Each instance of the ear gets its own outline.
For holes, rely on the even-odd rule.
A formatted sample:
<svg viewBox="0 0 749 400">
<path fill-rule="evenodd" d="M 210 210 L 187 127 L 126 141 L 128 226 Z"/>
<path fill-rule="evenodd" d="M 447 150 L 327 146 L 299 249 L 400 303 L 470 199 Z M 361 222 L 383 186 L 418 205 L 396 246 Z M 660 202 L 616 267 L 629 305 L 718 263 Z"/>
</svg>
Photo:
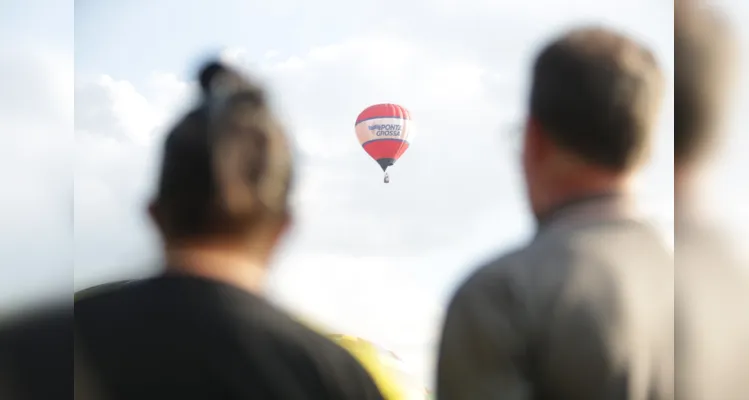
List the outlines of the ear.
<svg viewBox="0 0 749 400">
<path fill-rule="evenodd" d="M 281 228 L 279 231 L 279 236 L 282 236 L 286 234 L 291 228 L 293 224 L 293 217 L 290 213 L 286 213 L 282 221 Z"/>
<path fill-rule="evenodd" d="M 287 213 L 279 221 L 278 219 L 273 232 L 272 230 L 272 242 L 275 247 L 281 241 L 291 228 L 292 224 L 292 216 Z"/>
<path fill-rule="evenodd" d="M 538 148 L 539 124 L 531 117 L 529 117 L 525 125 L 525 130 L 523 136 L 523 142 L 522 146 L 523 158 L 525 163 L 533 162 L 538 159 Z"/>
<path fill-rule="evenodd" d="M 527 121 L 524 142 L 524 151 L 526 160 L 531 161 L 537 161 L 546 158 L 551 149 L 551 143 L 542 126 L 538 121 L 531 117 Z"/>
</svg>

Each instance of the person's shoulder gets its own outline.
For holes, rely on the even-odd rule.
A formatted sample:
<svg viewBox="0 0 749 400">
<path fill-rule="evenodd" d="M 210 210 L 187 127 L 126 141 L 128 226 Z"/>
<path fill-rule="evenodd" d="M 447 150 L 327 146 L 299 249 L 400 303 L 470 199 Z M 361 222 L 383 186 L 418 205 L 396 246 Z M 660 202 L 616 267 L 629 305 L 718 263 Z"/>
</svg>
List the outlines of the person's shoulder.
<svg viewBox="0 0 749 400">
<path fill-rule="evenodd" d="M 510 273 L 514 269 L 523 264 L 527 258 L 528 245 L 524 245 L 515 248 L 500 255 L 496 256 L 481 264 L 474 275 L 478 277 L 473 279 L 478 280 L 496 275 L 497 276 L 501 276 Z"/>
<path fill-rule="evenodd" d="M 501 255 L 495 256 L 482 263 L 470 273 L 458 286 L 453 295 L 451 302 L 451 307 L 457 307 L 465 303 L 470 303 L 478 301 L 483 302 L 500 293 L 500 288 L 508 288 L 513 286 L 513 281 L 517 279 L 518 270 L 523 268 L 526 264 L 527 254 L 527 246 L 522 246 L 514 249 Z"/>
<path fill-rule="evenodd" d="M 577 219 L 565 219 L 540 230 L 529 245 L 532 254 L 545 255 L 553 257 L 558 253 L 564 254 L 579 253 L 619 254 L 626 247 L 620 245 L 631 243 L 645 246 L 645 251 L 649 249 L 660 253 L 669 253 L 672 246 L 668 244 L 668 228 L 654 219 L 643 215 L 634 214 L 630 217 Z M 600 250 L 607 250 L 607 253 Z"/>
<path fill-rule="evenodd" d="M 201 352 L 220 359 L 232 359 L 240 365 L 262 365 L 265 370 L 264 375 L 274 375 L 281 381 L 293 380 L 299 393 L 324 393 L 321 398 L 338 399 L 380 399 L 369 394 L 374 384 L 353 358 L 344 349 L 295 320 L 281 308 L 261 297 L 236 287 L 219 282 L 190 277 L 157 277 L 103 290 L 98 290 L 76 301 L 76 323 L 83 333 L 112 331 L 111 326 L 129 326 L 131 330 L 183 332 L 182 341 L 201 343 Z M 153 315 L 163 316 L 154 320 Z M 84 312 L 78 312 L 79 306 Z"/>
<path fill-rule="evenodd" d="M 325 398 L 334 399 L 382 399 L 380 392 L 372 378 L 358 361 L 346 350 L 329 339 L 294 319 L 284 311 L 269 303 L 266 311 L 259 319 L 250 317 L 251 325 L 245 325 L 258 337 L 263 337 L 274 346 L 276 360 L 297 371 L 298 376 L 314 377 L 314 382 L 309 383 L 310 387 L 318 387 L 325 393 Z"/>
<path fill-rule="evenodd" d="M 62 373 L 67 370 L 72 373 L 71 356 L 74 350 L 73 339 L 74 334 L 72 305 L 63 301 L 56 301 L 18 312 L 0 321 L 0 377 L 16 385 L 15 389 L 31 398 L 59 398 L 72 390 L 69 376 Z M 42 385 L 31 385 L 32 382 L 43 383 Z"/>
<path fill-rule="evenodd" d="M 461 287 L 472 288 L 491 286 L 493 282 L 509 278 L 518 268 L 522 268 L 526 263 L 528 258 L 527 256 L 528 246 L 524 245 L 513 249 L 500 255 L 496 255 L 480 264 L 463 282 Z"/>
<path fill-rule="evenodd" d="M 334 398 L 345 399 L 369 399 L 376 400 L 383 399 L 383 395 L 373 377 L 357 359 L 346 350 L 326 338 L 317 335 L 316 340 L 319 345 L 316 360 L 322 364 L 322 369 L 327 375 L 324 379 L 328 381 L 330 390 L 334 393 Z"/>
<path fill-rule="evenodd" d="M 298 386 L 309 392 L 323 392 L 326 399 L 380 399 L 375 383 L 358 362 L 342 347 L 293 318 L 286 310 L 264 298 L 238 288 L 215 282 L 208 282 L 185 278 L 180 285 L 180 290 L 201 295 L 201 305 L 192 301 L 185 317 L 194 323 L 201 323 L 195 316 L 207 314 L 196 310 L 198 306 L 213 314 L 210 318 L 213 332 L 211 338 L 219 338 L 224 344 L 213 343 L 222 348 L 234 349 L 238 357 L 251 359 L 253 363 L 260 363 L 269 367 L 269 371 L 274 370 L 273 366 L 294 376 Z"/>
<path fill-rule="evenodd" d="M 52 336 L 57 336 L 61 333 L 67 332 L 72 336 L 73 328 L 73 311 L 72 304 L 67 304 L 63 301 L 56 301 L 47 303 L 21 310 L 9 315 L 4 316 L 0 322 L 0 337 L 7 338 L 16 338 L 26 340 L 33 340 L 37 335 Z"/>
<path fill-rule="evenodd" d="M 150 279 L 141 279 L 137 280 L 127 280 L 110 282 L 97 285 L 78 291 L 74 293 L 74 301 L 75 319 L 77 324 L 82 323 L 91 318 L 99 320 L 120 315 L 122 311 L 126 310 L 135 311 L 138 307 L 138 300 L 143 297 L 139 292 L 143 292 L 142 287 L 148 286 Z"/>
<path fill-rule="evenodd" d="M 281 344 L 292 350 L 294 354 L 299 354 L 317 364 L 322 368 L 340 373 L 350 372 L 355 373 L 359 372 L 360 364 L 348 351 L 320 333 L 297 321 L 284 311 L 277 309 L 276 314 L 271 323 L 263 325 L 267 328 L 267 333 L 271 335 Z M 357 367 L 352 372 L 351 367 Z"/>
<path fill-rule="evenodd" d="M 82 303 L 86 300 L 94 299 L 100 296 L 106 296 L 118 292 L 118 290 L 125 288 L 137 281 L 133 280 L 123 280 L 119 281 L 114 281 L 96 285 L 74 292 L 74 300 L 76 304 Z"/>
<path fill-rule="evenodd" d="M 448 310 L 459 310 L 504 307 L 516 307 L 527 308 L 536 303 L 534 299 L 547 296 L 564 281 L 568 269 L 565 265 L 574 265 L 574 247 L 561 241 L 555 246 L 544 245 L 540 250 L 537 237 L 529 242 L 496 256 L 481 264 L 464 279 L 453 294 Z"/>
<path fill-rule="evenodd" d="M 0 358 L 10 359 L 10 364 L 18 366 L 25 365 L 33 368 L 36 363 L 43 362 L 52 365 L 62 366 L 66 358 L 72 351 L 73 347 L 72 343 L 74 327 L 72 306 L 61 302 L 54 302 L 20 312 L 10 316 L 6 316 L 0 323 Z"/>
</svg>

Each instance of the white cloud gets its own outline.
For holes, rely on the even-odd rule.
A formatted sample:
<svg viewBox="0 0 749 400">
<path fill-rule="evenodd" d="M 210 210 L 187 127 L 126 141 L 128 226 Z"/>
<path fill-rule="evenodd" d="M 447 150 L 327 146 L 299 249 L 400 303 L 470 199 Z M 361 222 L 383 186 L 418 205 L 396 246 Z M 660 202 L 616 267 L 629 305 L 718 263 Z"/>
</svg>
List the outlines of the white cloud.
<svg viewBox="0 0 749 400">
<path fill-rule="evenodd" d="M 76 82 L 76 141 L 77 147 L 75 193 L 75 223 L 76 287 L 80 288 L 107 279 L 115 279 L 151 271 L 158 262 L 156 239 L 146 219 L 145 209 L 155 181 L 161 140 L 164 131 L 175 117 L 174 112 L 188 104 L 187 85 L 169 74 L 153 74 L 146 87 L 136 89 L 130 82 L 116 79 L 105 75 L 88 80 L 84 77 Z M 143 93 L 157 93 L 147 98 Z"/>
<path fill-rule="evenodd" d="M 70 187 L 72 180 L 71 154 L 72 150 L 72 101 L 70 79 L 73 74 L 71 57 L 52 50 L 39 47 L 21 52 L 0 50 L 0 75 L 6 77 L 0 97 L 0 127 L 6 135 L 0 154 L 4 166 L 0 170 L 0 180 L 4 189 L 0 198 L 0 234 L 3 238 L 3 245 L 0 251 L 0 309 L 52 292 L 57 294 L 70 290 L 72 269 L 71 238 L 72 207 Z"/>
<path fill-rule="evenodd" d="M 299 216 L 304 225 L 325 232 L 309 239 L 309 246 L 323 252 L 343 250 L 348 254 L 377 255 L 394 253 L 414 254 L 449 243 L 460 229 L 470 227 L 471 217 L 492 206 L 502 195 L 501 185 L 482 185 L 482 180 L 500 182 L 508 175 L 495 155 L 502 152 L 500 129 L 518 108 L 502 108 L 484 82 L 492 77 L 485 67 L 469 61 L 449 59 L 430 51 L 422 45 L 386 35 L 377 35 L 351 39 L 338 44 L 314 48 L 302 55 L 293 55 L 275 62 L 254 64 L 259 74 L 269 82 L 296 138 L 304 167 L 299 201 L 304 205 Z M 383 192 L 381 172 L 359 147 L 353 134 L 353 120 L 360 110 L 371 103 L 388 101 L 407 104 L 419 124 L 413 147 L 393 169 L 391 185 Z M 471 163 L 478 148 L 496 148 L 496 154 L 485 153 L 484 164 Z M 424 224 L 433 223 L 433 215 L 441 215 L 442 221 L 429 232 L 422 230 Z M 357 235 L 346 234 L 352 219 L 357 219 Z M 445 188 L 448 184 L 455 188 L 445 197 Z M 356 195 L 349 191 L 354 186 L 361 192 Z M 460 206 L 460 214 L 449 211 Z M 398 205 L 390 204 L 397 197 Z"/>
</svg>

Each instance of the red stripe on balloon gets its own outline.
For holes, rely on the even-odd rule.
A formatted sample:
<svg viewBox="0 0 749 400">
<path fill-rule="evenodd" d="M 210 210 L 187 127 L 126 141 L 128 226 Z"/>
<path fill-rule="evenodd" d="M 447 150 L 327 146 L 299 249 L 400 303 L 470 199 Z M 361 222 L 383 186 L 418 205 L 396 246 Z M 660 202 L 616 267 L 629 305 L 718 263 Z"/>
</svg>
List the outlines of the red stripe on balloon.
<svg viewBox="0 0 749 400">
<path fill-rule="evenodd" d="M 374 140 L 364 143 L 363 148 L 373 159 L 377 160 L 385 158 L 391 158 L 395 160 L 399 159 L 404 152 L 408 149 L 409 145 L 406 141 L 398 139 L 381 139 L 379 140 Z"/>
<path fill-rule="evenodd" d="M 395 104 L 379 104 L 368 107 L 360 113 L 356 120 L 355 125 L 365 120 L 376 118 L 400 118 L 410 120 L 411 118 L 409 111 L 403 107 Z"/>
</svg>

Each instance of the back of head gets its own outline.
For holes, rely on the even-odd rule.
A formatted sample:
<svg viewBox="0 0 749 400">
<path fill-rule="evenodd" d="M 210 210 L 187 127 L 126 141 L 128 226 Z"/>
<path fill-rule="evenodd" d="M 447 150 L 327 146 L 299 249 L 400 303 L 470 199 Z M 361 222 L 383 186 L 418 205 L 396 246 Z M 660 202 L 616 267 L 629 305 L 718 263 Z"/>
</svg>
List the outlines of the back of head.
<svg viewBox="0 0 749 400">
<path fill-rule="evenodd" d="M 531 116 L 554 143 L 589 164 L 618 172 L 625 171 L 641 163 L 648 152 L 663 95 L 664 81 L 661 70 L 654 56 L 648 48 L 623 35 L 607 29 L 593 27 L 572 30 L 544 47 L 536 59 L 533 69 L 530 103 Z"/>
<path fill-rule="evenodd" d="M 187 113 L 170 131 L 165 143 L 162 169 L 153 210 L 155 219 L 167 240 L 181 240 L 220 235 L 243 235 L 267 221 L 282 221 L 289 213 L 289 194 L 292 178 L 292 158 L 288 142 L 281 125 L 270 109 L 262 89 L 254 85 L 233 69 L 216 62 L 209 62 L 201 70 L 198 78 L 203 98 L 199 105 Z"/>
<path fill-rule="evenodd" d="M 728 98 L 726 90 L 731 80 L 733 55 L 731 37 L 727 22 L 713 9 L 707 7 L 698 0 L 676 0 L 674 4 L 674 50 L 676 70 L 675 79 L 675 133 L 674 154 L 676 163 L 680 165 L 691 161 L 708 147 L 715 138 L 725 103 Z"/>
</svg>

